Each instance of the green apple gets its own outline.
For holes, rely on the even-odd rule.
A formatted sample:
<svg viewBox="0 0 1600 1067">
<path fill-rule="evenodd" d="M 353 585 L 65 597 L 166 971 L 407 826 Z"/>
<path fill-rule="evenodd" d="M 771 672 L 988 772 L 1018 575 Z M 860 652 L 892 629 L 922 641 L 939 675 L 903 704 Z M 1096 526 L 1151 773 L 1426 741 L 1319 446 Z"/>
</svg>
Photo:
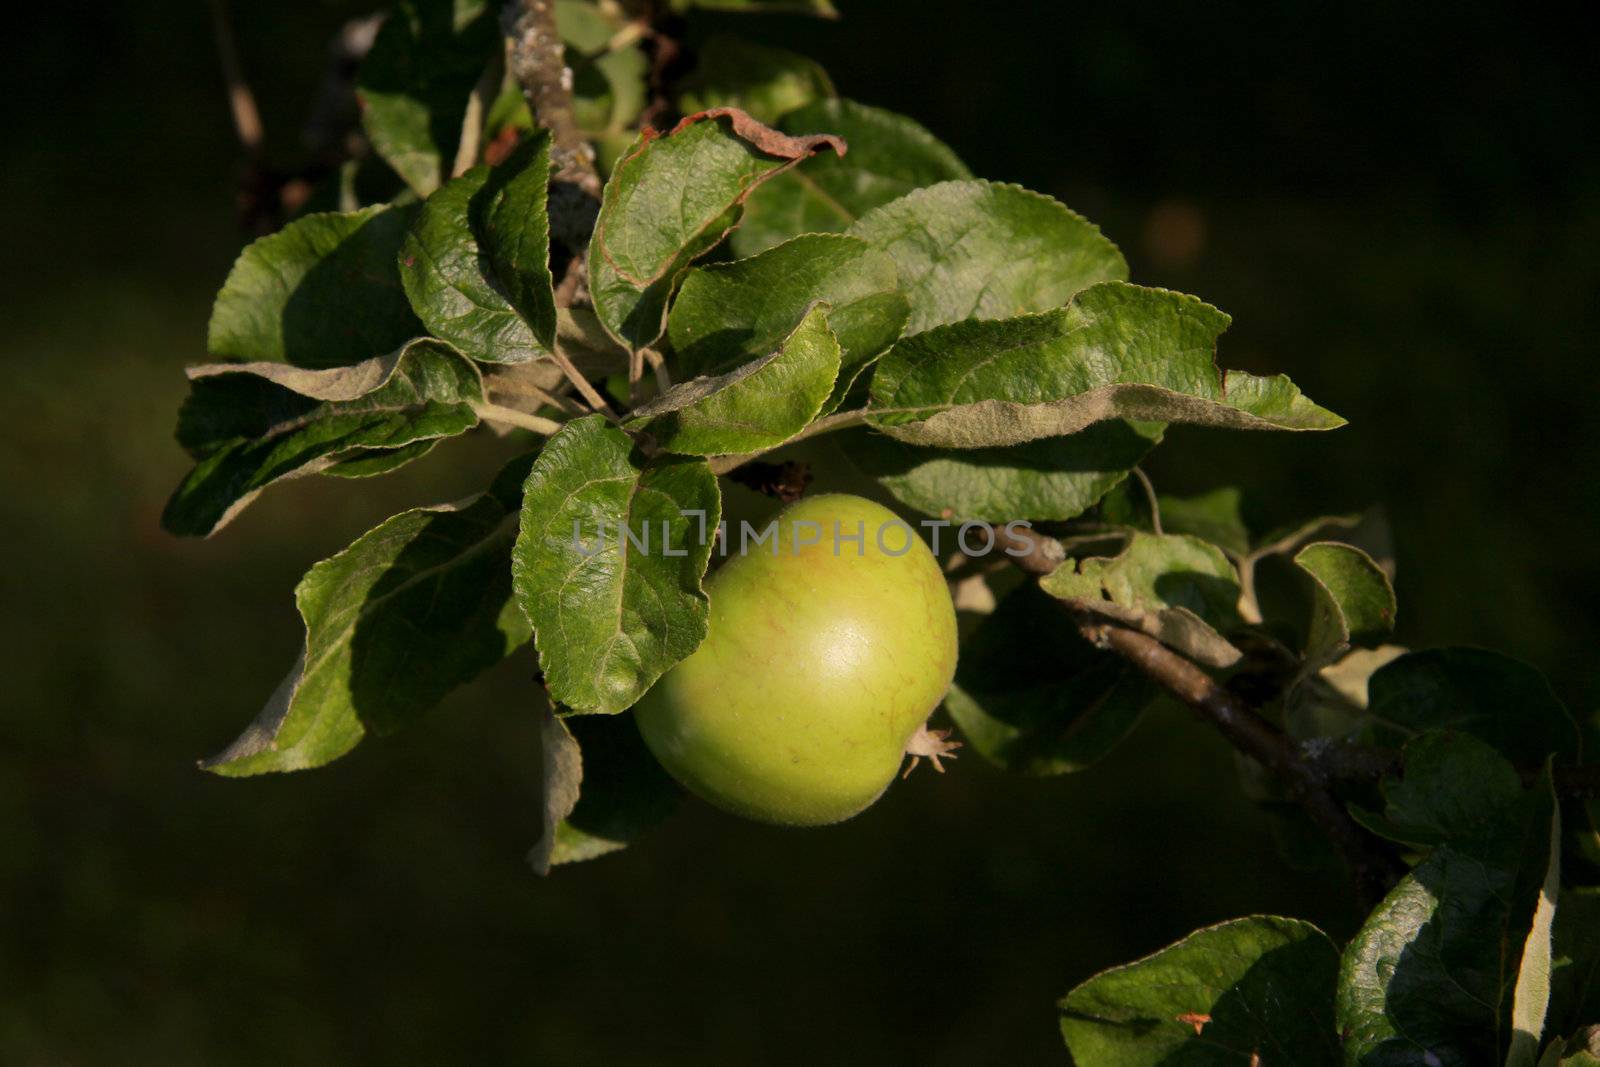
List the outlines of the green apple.
<svg viewBox="0 0 1600 1067">
<path fill-rule="evenodd" d="M 875 502 L 849 495 L 822 495 L 795 502 L 777 515 L 775 532 L 761 543 L 754 538 L 769 527 L 726 530 L 726 562 L 705 584 L 710 601 L 709 635 L 694 653 L 662 677 L 635 709 L 639 729 L 655 756 L 684 786 L 719 807 L 756 820 L 787 825 L 823 825 L 855 816 L 884 792 L 906 755 L 939 757 L 955 746 L 924 725 L 950 686 L 957 658 L 956 616 L 945 578 L 933 554 L 905 521 Z"/>
</svg>

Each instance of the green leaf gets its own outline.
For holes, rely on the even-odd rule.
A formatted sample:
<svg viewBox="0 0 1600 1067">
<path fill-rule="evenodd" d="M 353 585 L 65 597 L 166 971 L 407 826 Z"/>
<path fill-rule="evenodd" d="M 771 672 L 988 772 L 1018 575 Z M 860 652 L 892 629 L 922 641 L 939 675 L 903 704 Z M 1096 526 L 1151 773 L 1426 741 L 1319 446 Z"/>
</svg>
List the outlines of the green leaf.
<svg viewBox="0 0 1600 1067">
<path fill-rule="evenodd" d="M 1163 424 L 1108 420 L 1069 436 L 1045 439 L 1007 447 L 963 450 L 919 447 L 864 429 L 841 439 L 849 458 L 903 503 L 926 514 L 995 522 L 1025 519 L 1040 521 L 1075 519 L 1121 481 L 1162 438 Z"/>
<path fill-rule="evenodd" d="M 1097 762 L 1133 731 L 1144 711 L 1159 693 L 1155 684 L 1121 658 L 1068 635 L 1061 636 L 1046 655 L 1024 635 L 1064 634 L 1061 606 L 1028 584 L 1010 593 L 963 643 L 955 681 L 944 703 L 962 734 L 985 759 L 1015 773 L 1050 775 L 1078 771 Z"/>
<path fill-rule="evenodd" d="M 969 170 L 949 148 L 911 118 L 847 100 L 830 99 L 816 102 L 785 115 L 778 126 L 791 135 L 834 133 L 851 146 L 846 156 L 820 155 L 764 184 L 748 199 L 744 223 L 730 238 L 733 251 L 747 257 L 801 234 L 845 231 L 862 215 L 922 187 L 945 181 L 972 178 Z"/>
<path fill-rule="evenodd" d="M 696 8 L 747 13 L 785 13 L 809 15 L 833 19 L 840 15 L 831 0 L 672 0 L 672 9 L 681 12 Z"/>
<path fill-rule="evenodd" d="M 507 192 L 502 178 L 491 183 L 491 169 L 480 166 L 438 188 L 423 206 L 400 251 L 400 275 L 410 304 L 429 331 L 480 361 L 499 363 L 523 363 L 549 350 L 554 328 L 553 290 L 546 305 L 537 290 L 550 285 L 548 267 L 532 268 L 527 261 L 538 258 L 527 245 L 542 241 L 548 249 L 548 222 L 541 206 L 534 212 L 527 198 L 538 195 L 526 182 L 549 163 L 546 157 L 516 179 L 517 193 Z M 502 262 L 518 261 L 531 272 L 511 285 L 501 280 L 489 256 L 485 255 L 471 222 L 495 202 L 506 216 L 523 208 L 522 226 L 503 217 L 504 234 L 496 243 Z M 524 319 L 507 294 L 516 292 L 533 320 Z"/>
<path fill-rule="evenodd" d="M 509 557 L 516 532 L 519 482 L 532 457 L 523 457 L 507 466 L 489 491 L 465 503 L 418 509 L 391 517 L 334 556 L 313 566 L 296 589 L 296 602 L 305 626 L 304 652 L 253 724 L 226 750 L 202 765 L 209 771 L 231 777 L 320 766 L 351 750 L 370 729 L 382 735 L 409 724 L 450 692 L 528 641 L 530 630 L 511 600 Z"/>
<path fill-rule="evenodd" d="M 1363 820 L 1369 828 L 1395 841 L 1423 848 L 1450 842 L 1491 840 L 1503 827 L 1505 812 L 1515 807 L 1524 791 L 1515 769 L 1492 748 L 1469 735 L 1428 732 L 1406 746 L 1403 775 L 1384 780 L 1383 789 L 1386 805 L 1383 821 Z"/>
<path fill-rule="evenodd" d="M 743 201 L 759 184 L 827 146 L 842 154 L 844 144 L 827 136 L 792 138 L 765 127 L 735 109 L 715 109 L 686 119 L 666 137 L 643 136 L 617 165 L 605 187 L 600 213 L 589 251 L 589 279 L 595 310 L 608 331 L 633 352 L 650 346 L 661 336 L 668 299 L 693 260 L 710 251 L 737 222 Z"/>
<path fill-rule="evenodd" d="M 871 386 L 872 424 L 910 443 L 963 448 L 999 446 L 1072 433 L 1110 417 L 1203 424 L 1240 429 L 1332 429 L 1344 421 L 1307 400 L 1284 376 L 1266 381 L 1234 370 L 1223 375 L 1214 362 L 1216 340 L 1230 320 L 1224 313 L 1189 296 L 1112 281 L 1083 290 L 1066 307 L 1007 320 L 966 320 L 901 339 L 879 362 Z"/>
<path fill-rule="evenodd" d="M 704 461 L 667 457 L 646 462 L 626 434 L 595 415 L 570 422 L 547 442 L 525 484 L 522 525 L 513 556 L 513 583 L 520 606 L 532 624 L 547 687 L 553 699 L 578 712 L 617 713 L 632 705 L 662 673 L 691 653 L 706 635 L 708 600 L 699 587 L 711 554 L 709 532 L 719 522 L 720 500 L 715 477 Z"/>
<path fill-rule="evenodd" d="M 1164 532 L 1191 534 L 1216 545 L 1231 556 L 1237 558 L 1246 556 L 1251 552 L 1252 536 L 1244 517 L 1244 493 L 1237 486 L 1225 486 L 1207 493 L 1185 498 L 1162 495 L 1157 499 Z"/>
<path fill-rule="evenodd" d="M 1338 952 L 1329 938 L 1313 925 L 1284 917 L 1255 916 L 1204 928 L 1144 959 L 1105 971 L 1075 988 L 1060 1003 L 1062 1033 L 1078 1067 L 1143 1067 L 1154 1064 L 1182 1064 L 1186 1067 L 1242 1067 L 1258 1056 L 1261 1064 L 1306 1067 L 1337 1064 L 1339 1055 L 1331 1002 L 1339 961 Z"/>
<path fill-rule="evenodd" d="M 1219 633 L 1240 626 L 1237 607 L 1240 592 L 1236 573 L 1225 555 L 1214 546 L 1188 535 L 1155 535 L 1135 531 L 1120 556 L 1068 561 L 1039 582 L 1044 591 L 1081 609 L 1097 612 L 1143 631 L 1199 662 L 1218 667 L 1232 666 L 1241 654 Z"/>
<path fill-rule="evenodd" d="M 1314 603 L 1305 652 L 1306 658 L 1316 664 L 1329 663 L 1338 658 L 1352 643 L 1370 646 L 1380 643 L 1392 631 L 1397 608 L 1394 591 L 1385 572 L 1367 554 L 1351 546 L 1334 542 L 1320 542 L 1307 546 L 1294 556 L 1294 562 L 1313 582 Z"/>
<path fill-rule="evenodd" d="M 469 207 L 469 223 L 488 263 L 490 277 L 532 333 L 539 346 L 547 351 L 553 346 L 556 332 L 556 311 L 552 276 L 549 269 L 550 237 L 547 197 L 551 178 L 549 133 L 541 130 L 524 139 L 505 160 L 491 169 L 480 192 Z"/>
<path fill-rule="evenodd" d="M 1547 1032 L 1569 1033 L 1600 1018 L 1600 887 L 1590 886 L 1580 887 L 1568 886 L 1561 891 L 1556 912 L 1553 935 L 1552 986 Z"/>
<path fill-rule="evenodd" d="M 1052 198 L 1013 185 L 971 180 L 945 182 L 911 192 L 860 217 L 848 231 L 889 254 L 896 263 L 912 309 L 907 329 L 914 333 L 944 324 L 970 319 L 1006 319 L 1060 307 L 1081 291 L 1097 283 L 1125 280 L 1129 269 L 1119 250 L 1091 223 Z"/>
<path fill-rule="evenodd" d="M 635 408 L 628 425 L 644 428 L 664 451 L 707 456 L 769 450 L 794 436 L 815 418 L 829 397 L 839 371 L 841 347 L 829 327 L 828 306 L 816 303 L 771 353 L 721 376 L 697 378 L 673 387 L 654 401 Z"/>
<path fill-rule="evenodd" d="M 214 356 L 263 361 L 284 361 L 300 366 L 318 368 L 348 364 L 393 350 L 423 331 L 405 296 L 396 264 L 397 253 L 416 210 L 379 205 L 354 212 L 313 214 L 295 220 L 276 233 L 257 239 L 242 251 L 217 297 L 209 324 L 208 349 Z"/>
<path fill-rule="evenodd" d="M 823 414 L 838 406 L 860 374 L 900 336 L 909 310 L 904 296 L 898 289 L 894 262 L 861 241 L 842 235 L 817 234 L 798 237 L 751 258 L 697 268 L 687 275 L 669 316 L 669 338 L 685 375 L 719 374 L 771 352 L 810 305 L 820 301 L 829 305 L 828 322 L 841 347 L 841 371 Z"/>
<path fill-rule="evenodd" d="M 1576 762 L 1581 748 L 1578 725 L 1537 670 L 1506 655 L 1473 648 L 1459 647 L 1412 652 L 1375 671 L 1368 684 L 1368 708 L 1375 721 L 1375 742 L 1395 746 L 1414 734 L 1433 729 L 1456 729 L 1485 741 L 1515 764 L 1538 767 L 1553 753 L 1559 762 Z"/>
<path fill-rule="evenodd" d="M 1391 817 L 1412 831 L 1445 838 L 1373 911 L 1344 953 L 1336 1011 L 1348 1065 L 1433 1064 L 1449 1067 L 1490 1063 L 1511 1050 L 1510 1065 L 1532 1064 L 1539 1034 L 1530 1030 L 1544 1014 L 1538 971 L 1549 967 L 1548 901 L 1558 880 L 1559 814 L 1547 773 L 1526 793 L 1517 786 L 1515 772 L 1480 743 L 1462 734 L 1421 737 L 1407 748 L 1407 779 L 1419 775 L 1401 802 L 1390 802 Z M 1488 782 L 1478 780 L 1488 762 L 1497 762 Z"/>
<path fill-rule="evenodd" d="M 721 106 L 739 107 L 759 121 L 772 124 L 789 111 L 836 95 L 831 81 L 822 66 L 805 56 L 784 49 L 774 48 L 719 33 L 708 40 L 699 52 L 697 66 L 680 91 L 677 107 L 686 114 Z"/>
<path fill-rule="evenodd" d="M 574 809 L 557 825 L 548 861 L 550 865 L 581 862 L 622 849 L 669 816 L 681 802 L 682 790 L 649 753 L 631 716 L 577 716 L 564 721 L 581 751 L 581 791 Z"/>
<path fill-rule="evenodd" d="M 178 441 L 199 462 L 168 501 L 162 522 L 171 533 L 206 537 L 225 525 L 263 489 L 276 481 L 321 472 L 341 463 L 343 475 L 379 473 L 419 454 L 416 444 L 465 432 L 479 422 L 474 406 L 482 401 L 482 382 L 473 364 L 444 343 L 422 338 L 383 358 L 356 367 L 286 375 L 258 364 L 218 364 L 191 368 L 192 392 L 179 414 Z M 348 467 L 351 460 L 387 459 L 365 469 Z M 300 393 L 278 382 L 296 380 Z"/>
<path fill-rule="evenodd" d="M 419 196 L 428 197 L 439 185 L 456 153 L 468 98 L 492 57 L 499 37 L 495 8 L 481 0 L 399 0 L 383 23 L 371 50 L 358 71 L 357 92 L 361 103 L 362 123 L 375 151 L 398 172 Z"/>
</svg>

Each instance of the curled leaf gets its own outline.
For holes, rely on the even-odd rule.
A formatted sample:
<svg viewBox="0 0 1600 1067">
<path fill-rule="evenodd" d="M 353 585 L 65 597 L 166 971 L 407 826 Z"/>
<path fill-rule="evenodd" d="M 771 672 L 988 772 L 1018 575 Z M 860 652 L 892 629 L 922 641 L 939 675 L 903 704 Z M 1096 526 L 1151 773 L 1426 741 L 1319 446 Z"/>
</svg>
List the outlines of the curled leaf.
<svg viewBox="0 0 1600 1067">
<path fill-rule="evenodd" d="M 711 250 L 737 223 L 743 202 L 758 185 L 820 150 L 845 153 L 844 141 L 830 135 L 792 136 L 765 126 L 736 108 L 715 108 L 687 117 L 665 137 L 647 132 L 618 163 L 606 185 L 589 253 L 589 278 L 595 309 L 607 331 L 633 352 L 653 345 L 662 333 L 667 302 L 690 263 Z"/>
<path fill-rule="evenodd" d="M 1108 418 L 1204 424 L 1237 429 L 1332 429 L 1345 421 L 1312 403 L 1285 377 L 1261 378 L 1238 371 L 1223 372 L 1215 365 L 1215 342 L 1230 321 L 1227 315 L 1191 296 L 1108 281 L 1085 289 L 1062 308 L 1005 320 L 965 319 L 901 339 L 879 362 L 871 386 L 871 421 L 882 430 L 910 443 L 963 448 L 999 446 L 1071 433 Z"/>
<path fill-rule="evenodd" d="M 1242 655 L 1219 631 L 1238 626 L 1237 606 L 1239 587 L 1233 566 L 1219 549 L 1192 536 L 1135 533 L 1120 556 L 1069 561 L 1039 581 L 1046 592 L 1079 608 L 1100 614 L 1143 631 L 1194 660 L 1213 667 L 1231 667 Z"/>
</svg>

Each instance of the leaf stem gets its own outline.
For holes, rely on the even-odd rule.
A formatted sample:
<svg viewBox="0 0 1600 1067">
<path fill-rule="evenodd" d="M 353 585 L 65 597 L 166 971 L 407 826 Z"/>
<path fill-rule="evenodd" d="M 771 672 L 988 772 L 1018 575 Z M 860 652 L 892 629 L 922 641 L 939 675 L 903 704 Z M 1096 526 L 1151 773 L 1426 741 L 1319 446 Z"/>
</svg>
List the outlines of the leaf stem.
<svg viewBox="0 0 1600 1067">
<path fill-rule="evenodd" d="M 1132 473 L 1142 486 L 1145 495 L 1150 509 L 1152 532 L 1157 536 L 1164 536 L 1161 519 L 1158 498 L 1152 482 L 1146 473 L 1138 466 L 1133 466 Z"/>
<path fill-rule="evenodd" d="M 560 430 L 564 424 L 560 422 L 488 402 L 482 402 L 473 407 L 482 419 L 531 431 L 546 436 L 551 436 Z"/>
<path fill-rule="evenodd" d="M 549 215 L 552 243 L 552 270 L 559 279 L 556 296 L 560 306 L 578 306 L 589 302 L 586 251 L 597 219 L 603 187 L 595 165 L 595 151 L 578 124 L 573 105 L 573 72 L 565 65 L 564 48 L 554 17 L 554 0 L 507 0 L 501 21 L 510 41 L 506 64 L 527 99 L 538 125 L 550 132 L 553 174 L 549 192 Z M 592 404 L 591 392 L 579 387 Z M 595 410 L 608 412 L 602 402 Z"/>
<path fill-rule="evenodd" d="M 593 411 L 601 414 L 614 423 L 620 422 L 618 417 L 601 395 L 565 354 L 561 352 L 559 346 L 553 346 L 550 353 L 551 358 Z"/>
<path fill-rule="evenodd" d="M 1240 616 L 1245 623 L 1252 625 L 1260 625 L 1263 620 L 1255 588 L 1255 566 L 1258 558 L 1253 555 L 1234 559 L 1239 579 L 1240 594 L 1237 606 Z"/>
<path fill-rule="evenodd" d="M 652 348 L 645 348 L 642 354 L 653 372 L 659 392 L 665 393 L 674 386 L 665 360 L 661 353 Z"/>
</svg>

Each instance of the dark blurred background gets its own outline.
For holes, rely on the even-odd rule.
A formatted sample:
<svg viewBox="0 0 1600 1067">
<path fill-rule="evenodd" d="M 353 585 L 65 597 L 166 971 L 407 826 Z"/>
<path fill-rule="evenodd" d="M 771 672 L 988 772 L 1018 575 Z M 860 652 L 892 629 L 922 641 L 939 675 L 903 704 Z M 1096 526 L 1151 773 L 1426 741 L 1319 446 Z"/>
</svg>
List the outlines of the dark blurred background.
<svg viewBox="0 0 1600 1067">
<path fill-rule="evenodd" d="M 1336 871 L 1292 871 L 1273 856 L 1270 825 L 1241 798 L 1226 749 L 1178 710 L 1161 711 L 1103 765 L 1067 779 L 1006 779 L 973 759 L 902 785 L 858 820 L 821 832 L 767 830 L 692 804 L 636 849 L 539 880 L 522 859 L 537 831 L 538 753 L 526 657 L 448 699 L 423 726 L 302 776 L 219 781 L 193 767 L 247 722 L 290 664 L 300 637 L 290 589 L 305 569 L 399 507 L 456 498 L 480 487 L 499 449 L 488 437 L 439 450 L 408 474 L 356 484 L 307 480 L 276 489 L 212 542 L 176 541 L 157 529 L 161 503 L 186 466 L 170 435 L 186 363 L 201 361 L 210 299 L 242 243 L 232 204 L 240 164 L 203 4 L 24 6 L 11 13 L 0 97 L 5 115 L 3 304 L 7 336 L 0 651 L 0 1061 L 9 1064 L 372 1062 L 717 1063 L 1062 1063 L 1052 1001 L 1080 979 L 1216 920 L 1261 910 L 1309 917 L 1343 938 L 1357 919 Z M 983 175 L 1049 191 L 1096 220 L 1126 251 L 1138 280 L 1197 292 L 1236 316 L 1222 349 L 1227 365 L 1284 372 L 1352 423 L 1338 434 L 1270 437 L 1174 430 L 1150 467 L 1161 489 L 1184 494 L 1238 481 L 1278 519 L 1382 504 L 1395 534 L 1403 643 L 1483 643 L 1538 663 L 1578 712 L 1600 705 L 1592 534 L 1600 512 L 1593 356 L 1600 315 L 1600 144 L 1589 32 L 1509 2 L 1452 8 L 1370 2 L 1073 4 L 843 1 L 843 22 L 713 17 L 699 22 L 813 54 L 846 95 L 918 116 Z M 363 5 L 291 0 L 234 7 L 240 45 L 274 151 L 291 157 L 332 33 Z"/>
</svg>

